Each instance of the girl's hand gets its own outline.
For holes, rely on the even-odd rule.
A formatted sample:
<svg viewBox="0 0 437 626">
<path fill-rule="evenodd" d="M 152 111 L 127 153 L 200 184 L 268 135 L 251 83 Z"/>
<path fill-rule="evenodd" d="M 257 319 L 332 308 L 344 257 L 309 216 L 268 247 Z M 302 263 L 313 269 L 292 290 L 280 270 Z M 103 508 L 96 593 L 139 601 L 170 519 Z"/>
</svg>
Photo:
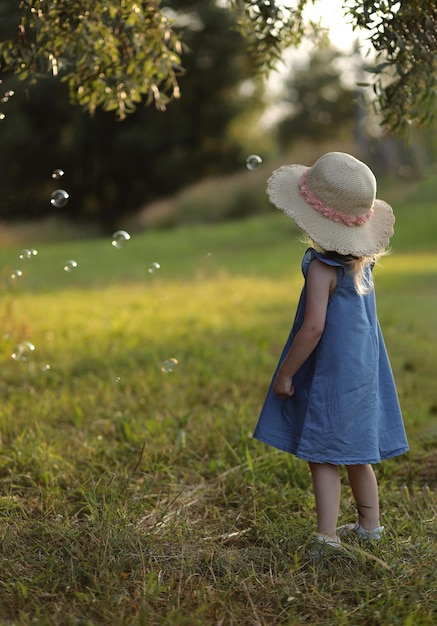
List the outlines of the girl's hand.
<svg viewBox="0 0 437 626">
<path fill-rule="evenodd" d="M 291 397 L 294 393 L 294 388 L 292 382 L 292 377 L 284 375 L 278 373 L 275 379 L 273 388 L 275 393 L 282 399 L 286 399 L 287 397 Z"/>
</svg>

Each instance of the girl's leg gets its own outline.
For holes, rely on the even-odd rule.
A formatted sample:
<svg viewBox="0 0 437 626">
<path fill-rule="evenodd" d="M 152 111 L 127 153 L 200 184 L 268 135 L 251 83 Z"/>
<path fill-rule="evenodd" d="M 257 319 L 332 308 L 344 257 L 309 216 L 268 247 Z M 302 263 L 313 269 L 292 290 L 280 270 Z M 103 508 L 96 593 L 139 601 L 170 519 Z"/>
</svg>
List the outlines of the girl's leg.
<svg viewBox="0 0 437 626">
<path fill-rule="evenodd" d="M 346 467 L 352 491 L 357 507 L 360 525 L 366 530 L 372 530 L 379 527 L 379 507 L 378 486 L 375 474 L 371 465 L 348 465 Z"/>
<path fill-rule="evenodd" d="M 316 503 L 317 517 L 317 533 L 333 540 L 337 540 L 337 535 L 336 530 L 339 513 L 341 485 L 340 478 L 337 466 L 330 464 L 322 464 L 310 462 L 309 464 L 312 475 Z"/>
</svg>

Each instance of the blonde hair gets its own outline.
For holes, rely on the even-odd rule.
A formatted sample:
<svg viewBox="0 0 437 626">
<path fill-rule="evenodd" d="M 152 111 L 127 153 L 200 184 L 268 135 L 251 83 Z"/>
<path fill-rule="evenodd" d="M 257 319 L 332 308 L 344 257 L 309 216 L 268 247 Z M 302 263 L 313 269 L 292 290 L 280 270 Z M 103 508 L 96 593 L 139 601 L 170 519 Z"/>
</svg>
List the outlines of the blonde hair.
<svg viewBox="0 0 437 626">
<path fill-rule="evenodd" d="M 306 235 L 304 238 L 304 243 L 311 246 L 317 251 L 329 257 L 330 254 L 338 255 L 343 257 L 349 266 L 354 276 L 354 284 L 356 292 L 360 295 L 364 295 L 372 292 L 374 288 L 373 277 L 372 273 L 366 273 L 366 269 L 369 265 L 373 266 L 378 263 L 379 259 L 388 254 L 389 250 L 383 250 L 370 256 L 358 257 L 350 255 L 345 256 L 335 252 L 325 250 Z"/>
</svg>

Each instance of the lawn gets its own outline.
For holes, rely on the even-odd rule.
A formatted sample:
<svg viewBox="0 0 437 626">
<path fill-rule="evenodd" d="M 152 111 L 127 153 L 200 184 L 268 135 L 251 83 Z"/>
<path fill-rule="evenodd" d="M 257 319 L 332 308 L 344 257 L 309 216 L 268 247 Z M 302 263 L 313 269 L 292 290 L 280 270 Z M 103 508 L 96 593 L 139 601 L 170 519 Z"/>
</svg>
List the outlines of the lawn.
<svg viewBox="0 0 437 626">
<path fill-rule="evenodd" d="M 279 624 L 432 625 L 437 620 L 436 476 L 437 405 L 435 356 L 437 307 L 436 215 L 427 189 L 411 210 L 411 197 L 399 204 L 393 251 L 376 271 L 379 315 L 394 370 L 412 451 L 377 467 L 386 536 L 380 545 L 364 547 L 352 542 L 347 553 L 313 562 L 305 551 L 314 529 L 315 511 L 307 465 L 250 439 L 274 365 L 290 326 L 302 283 L 299 266 L 303 250 L 296 231 L 283 215 L 273 213 L 242 221 L 136 234 L 119 250 L 106 238 L 37 246 L 37 254 L 21 260 L 19 247 L 0 250 L 3 290 L 0 308 L 1 407 L 0 512 L 2 574 L 0 578 L 0 625 L 8 625 L 249 625 Z M 351 521 L 355 513 L 345 484 L 340 521 Z"/>
</svg>

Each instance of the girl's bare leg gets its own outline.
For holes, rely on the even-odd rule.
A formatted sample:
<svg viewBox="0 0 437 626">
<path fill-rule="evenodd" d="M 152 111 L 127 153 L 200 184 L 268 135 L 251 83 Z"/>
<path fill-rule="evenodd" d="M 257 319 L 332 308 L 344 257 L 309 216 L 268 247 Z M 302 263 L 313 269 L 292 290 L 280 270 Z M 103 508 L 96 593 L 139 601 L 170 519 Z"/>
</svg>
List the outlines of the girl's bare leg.
<svg viewBox="0 0 437 626">
<path fill-rule="evenodd" d="M 325 463 L 323 464 L 310 462 L 309 464 L 312 475 L 315 496 L 317 515 L 317 533 L 333 540 L 337 540 L 337 535 L 336 530 L 339 513 L 341 487 L 340 478 L 337 466 Z"/>
<path fill-rule="evenodd" d="M 348 465 L 346 467 L 352 491 L 357 507 L 360 525 L 366 530 L 372 530 L 379 527 L 379 507 L 378 486 L 375 474 L 371 465 Z"/>
</svg>

